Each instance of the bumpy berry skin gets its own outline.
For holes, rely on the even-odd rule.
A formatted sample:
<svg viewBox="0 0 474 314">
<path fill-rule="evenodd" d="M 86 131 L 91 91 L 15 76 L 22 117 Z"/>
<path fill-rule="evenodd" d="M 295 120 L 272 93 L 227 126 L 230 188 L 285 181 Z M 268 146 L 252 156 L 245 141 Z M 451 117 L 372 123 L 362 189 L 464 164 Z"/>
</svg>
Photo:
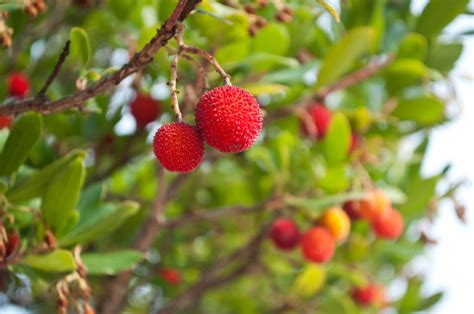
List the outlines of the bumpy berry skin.
<svg viewBox="0 0 474 314">
<path fill-rule="evenodd" d="M 333 237 L 327 229 L 322 227 L 314 227 L 305 233 L 302 237 L 301 242 L 301 246 L 303 255 L 307 260 L 318 263 L 324 263 L 329 261 L 333 257 L 335 250 L 335 241 Z"/>
<path fill-rule="evenodd" d="M 372 283 L 362 287 L 357 287 L 353 289 L 351 294 L 354 301 L 361 306 L 365 307 L 372 306 L 382 306 L 385 304 L 386 300 L 385 296 L 384 287 L 376 284 Z"/>
<path fill-rule="evenodd" d="M 334 239 L 338 242 L 344 241 L 348 236 L 350 231 L 351 223 L 349 217 L 343 209 L 339 208 L 329 208 L 322 214 L 319 220 L 319 224 L 324 227 L 330 232 Z"/>
<path fill-rule="evenodd" d="M 320 140 L 320 139 L 324 138 L 329 128 L 331 121 L 332 114 L 330 110 L 325 106 L 321 104 L 316 104 L 309 107 L 308 112 L 314 125 L 315 133 L 310 131 L 305 124 L 302 125 L 304 134 L 311 137 L 314 137 Z"/>
<path fill-rule="evenodd" d="M 158 129 L 153 140 L 153 150 L 157 159 L 164 168 L 172 172 L 179 172 L 184 173 L 191 172 L 199 166 L 202 160 L 204 152 L 204 145 L 195 127 L 182 122 L 175 122 L 173 123 L 167 124 Z"/>
<path fill-rule="evenodd" d="M 13 120 L 12 116 L 0 116 L 0 130 L 4 128 L 10 128 L 11 125 Z"/>
<path fill-rule="evenodd" d="M 299 244 L 300 238 L 300 234 L 298 229 L 296 225 L 292 220 L 285 218 L 279 218 L 273 222 L 270 232 L 270 236 L 273 243 L 276 247 L 282 250 L 291 250 L 295 248 Z"/>
<path fill-rule="evenodd" d="M 256 99 L 248 92 L 238 87 L 226 85 L 212 89 L 204 94 L 200 99 L 196 107 L 195 116 L 197 126 L 207 144 L 222 152 L 235 153 L 245 151 L 253 145 L 262 129 L 262 112 Z"/>
<path fill-rule="evenodd" d="M 396 240 L 400 236 L 403 231 L 404 227 L 404 223 L 403 218 L 399 212 L 395 209 L 391 209 L 387 215 L 380 216 L 375 219 L 372 224 L 373 229 L 377 237 L 384 239 L 391 240 Z"/>
<path fill-rule="evenodd" d="M 29 91 L 30 85 L 28 79 L 25 75 L 18 73 L 14 73 L 9 75 L 8 82 L 8 92 L 9 96 L 15 97 L 22 98 L 26 97 Z"/>
<path fill-rule="evenodd" d="M 135 119 L 138 127 L 141 128 L 145 127 L 148 124 L 156 120 L 160 114 L 160 106 L 159 102 L 151 98 L 149 95 L 137 94 L 135 99 L 130 106 L 131 112 Z"/>
<path fill-rule="evenodd" d="M 175 285 L 180 283 L 181 281 L 181 274 L 177 271 L 175 269 L 169 268 L 165 268 L 161 270 L 160 271 L 160 275 L 164 281 L 165 281 L 170 284 Z"/>
</svg>

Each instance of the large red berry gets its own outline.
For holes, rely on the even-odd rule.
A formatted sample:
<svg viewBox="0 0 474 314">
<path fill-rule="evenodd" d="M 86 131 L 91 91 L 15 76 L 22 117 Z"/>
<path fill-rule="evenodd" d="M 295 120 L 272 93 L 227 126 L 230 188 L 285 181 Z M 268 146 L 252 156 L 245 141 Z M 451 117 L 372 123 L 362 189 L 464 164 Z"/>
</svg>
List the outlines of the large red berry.
<svg viewBox="0 0 474 314">
<path fill-rule="evenodd" d="M 328 230 L 322 227 L 314 227 L 305 233 L 302 237 L 301 242 L 302 252 L 305 258 L 312 262 L 323 263 L 329 261 L 333 257 L 335 250 L 335 241 L 333 237 Z"/>
<path fill-rule="evenodd" d="M 404 222 L 402 217 L 400 213 L 395 209 L 391 209 L 388 213 L 384 215 L 380 215 L 373 220 L 372 225 L 376 235 L 380 238 L 391 240 L 395 240 L 400 236 L 403 231 L 404 227 Z"/>
<path fill-rule="evenodd" d="M 197 105 L 195 115 L 197 126 L 206 142 L 211 146 L 222 152 L 230 152 L 237 153 L 247 150 L 256 140 L 262 128 L 262 112 L 256 99 L 248 92 L 240 88 L 233 86 L 222 86 L 213 89 L 205 93 L 200 99 Z"/>
<path fill-rule="evenodd" d="M 386 301 L 384 287 L 376 284 L 371 283 L 362 287 L 358 287 L 354 288 L 351 294 L 354 301 L 362 306 L 373 306 L 371 305 L 379 306 L 383 306 Z"/>
<path fill-rule="evenodd" d="M 180 172 L 184 173 L 191 172 L 199 166 L 202 160 L 204 151 L 204 145 L 195 127 L 182 122 L 175 122 L 173 123 L 167 124 L 158 129 L 154 137 L 153 144 L 154 154 L 163 167 L 172 172 Z"/>
<path fill-rule="evenodd" d="M 298 229 L 295 223 L 291 220 L 287 218 L 279 218 L 273 222 L 270 232 L 270 236 L 275 246 L 282 250 L 290 250 L 295 248 L 299 243 L 300 238 L 300 234 Z"/>
<path fill-rule="evenodd" d="M 332 114 L 330 110 L 325 106 L 321 104 L 316 104 L 311 106 L 308 110 L 308 114 L 310 115 L 311 119 L 314 124 L 314 131 L 309 130 L 305 123 L 303 125 L 303 129 L 304 133 L 308 136 L 315 137 L 321 140 L 325 136 L 329 128 Z"/>
<path fill-rule="evenodd" d="M 142 128 L 148 124 L 156 120 L 160 113 L 160 107 L 159 102 L 151 98 L 149 95 L 137 94 L 135 100 L 131 103 L 130 108 L 131 108 L 131 112 L 135 119 L 138 127 Z"/>
<path fill-rule="evenodd" d="M 28 79 L 26 76 L 20 73 L 11 73 L 8 79 L 8 92 L 9 96 L 23 98 L 27 96 L 30 86 Z"/>
<path fill-rule="evenodd" d="M 12 116 L 0 116 L 0 129 L 6 128 L 10 128 L 11 125 L 13 120 Z"/>
<path fill-rule="evenodd" d="M 169 268 L 165 268 L 160 271 L 161 278 L 168 283 L 175 285 L 175 284 L 179 284 L 181 280 L 181 274 L 177 271 L 175 269 Z"/>
</svg>

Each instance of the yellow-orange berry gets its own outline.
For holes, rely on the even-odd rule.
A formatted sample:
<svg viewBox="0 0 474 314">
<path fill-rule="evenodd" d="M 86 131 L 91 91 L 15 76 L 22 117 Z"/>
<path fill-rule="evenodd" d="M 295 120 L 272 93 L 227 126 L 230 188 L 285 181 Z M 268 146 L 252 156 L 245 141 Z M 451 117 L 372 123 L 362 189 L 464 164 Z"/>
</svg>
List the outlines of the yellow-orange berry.
<svg viewBox="0 0 474 314">
<path fill-rule="evenodd" d="M 348 236 L 350 231 L 351 223 L 349 217 L 343 209 L 339 208 L 329 208 L 324 212 L 319 220 L 319 224 L 327 228 L 327 229 L 331 234 L 337 242 L 344 241 Z"/>
<path fill-rule="evenodd" d="M 359 208 L 361 215 L 369 221 L 373 221 L 388 214 L 391 208 L 391 202 L 384 192 L 376 189 L 372 191 L 367 199 L 361 200 L 359 204 Z"/>
</svg>

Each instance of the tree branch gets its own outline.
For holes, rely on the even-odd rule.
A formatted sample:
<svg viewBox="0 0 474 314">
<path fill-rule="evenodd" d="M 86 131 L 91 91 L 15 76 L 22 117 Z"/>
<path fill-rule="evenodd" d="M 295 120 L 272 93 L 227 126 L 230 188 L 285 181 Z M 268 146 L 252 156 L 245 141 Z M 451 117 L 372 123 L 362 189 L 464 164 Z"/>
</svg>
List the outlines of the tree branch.
<svg viewBox="0 0 474 314">
<path fill-rule="evenodd" d="M 69 40 L 68 40 L 65 45 L 59 57 L 57 62 L 54 67 L 53 70 L 45 82 L 43 86 L 39 92 L 36 97 L 38 99 L 42 99 L 45 97 L 47 89 L 48 89 L 51 84 L 57 76 L 62 66 L 70 52 L 70 45 L 71 41 Z"/>
<path fill-rule="evenodd" d="M 23 112 L 32 111 L 48 114 L 80 106 L 89 99 L 109 91 L 116 87 L 119 83 L 127 77 L 137 72 L 142 68 L 151 62 L 153 57 L 175 34 L 177 23 L 184 20 L 201 0 L 180 0 L 177 5 L 170 18 L 165 22 L 164 26 L 157 31 L 157 33 L 143 49 L 139 52 L 134 54 L 130 61 L 115 72 L 104 77 L 94 84 L 81 91 L 79 91 L 74 94 L 52 102 L 48 102 L 47 99 L 40 99 L 30 98 L 9 102 L 3 106 L 0 106 L 0 115 L 7 115 L 18 114 Z"/>
</svg>

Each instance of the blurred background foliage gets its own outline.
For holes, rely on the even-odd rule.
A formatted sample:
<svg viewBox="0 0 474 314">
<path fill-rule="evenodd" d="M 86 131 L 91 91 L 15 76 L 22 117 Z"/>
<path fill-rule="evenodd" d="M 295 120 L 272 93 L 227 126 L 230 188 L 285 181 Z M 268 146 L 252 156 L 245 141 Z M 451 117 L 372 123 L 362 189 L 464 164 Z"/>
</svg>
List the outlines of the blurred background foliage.
<svg viewBox="0 0 474 314">
<path fill-rule="evenodd" d="M 410 13 L 411 0 L 348 0 L 340 2 L 340 24 L 315 0 L 284 1 L 292 11 L 282 18 L 277 1 L 259 7 L 256 1 L 203 1 L 186 21 L 185 42 L 211 52 L 232 77 L 232 83 L 256 95 L 265 113 L 265 128 L 257 143 L 247 153 L 224 155 L 208 150 L 201 168 L 187 176 L 165 209 L 165 217 L 171 221 L 197 213 L 217 211 L 230 206 L 257 206 L 274 197 L 283 197 L 285 204 L 274 210 L 256 209 L 248 213 L 176 225 L 164 225 L 148 254 L 128 249 L 137 232 L 147 219 L 161 181 L 173 182 L 178 175 L 167 173 L 158 179 L 158 165 L 151 152 L 150 139 L 157 127 L 173 119 L 167 87 L 171 57 L 162 48 L 137 82 L 127 78 L 113 93 L 96 97 L 85 104 L 85 112 L 73 110 L 47 115 L 28 113 L 16 117 L 13 128 L 0 130 L 0 209 L 5 228 L 20 233 L 21 241 L 18 257 L 1 270 L 1 286 L 8 300 L 37 313 L 52 313 L 57 298 L 54 287 L 77 268 L 71 249 L 79 244 L 93 294 L 93 305 L 107 302 L 106 278 L 133 267 L 126 313 L 153 313 L 207 274 L 203 271 L 244 245 L 277 216 L 293 217 L 301 229 L 308 229 L 324 209 L 363 195 L 372 184 L 385 191 L 405 218 L 406 232 L 397 242 L 375 239 L 364 222 L 354 222 L 349 240 L 338 247 L 335 258 L 327 265 L 311 265 L 298 252 L 282 253 L 265 240 L 244 273 L 223 285 L 203 291 L 198 305 L 184 313 L 377 313 L 377 308 L 358 308 L 348 293 L 352 287 L 374 280 L 388 287 L 397 280 L 405 284 L 390 299 L 389 307 L 399 314 L 426 310 L 441 298 L 441 293 L 429 295 L 422 294 L 423 274 L 411 273 L 409 263 L 424 251 L 422 224 L 436 218 L 436 203 L 443 198 L 454 198 L 455 183 L 444 191 L 436 189 L 449 171 L 449 164 L 434 177 L 422 177 L 420 173 L 431 129 L 451 119 L 456 107 L 454 94 L 447 98 L 435 94 L 435 85 L 451 90 L 449 73 L 462 51 L 462 35 L 443 37 L 443 29 L 460 14 L 467 14 L 467 0 L 431 0 L 419 17 Z M 143 48 L 174 9 L 177 1 L 143 0 L 84 1 L 47 1 L 47 11 L 32 20 L 15 1 L 0 4 L 0 9 L 10 12 L 4 22 L 13 29 L 12 48 L 0 50 L 0 77 L 4 83 L 11 72 L 22 72 L 30 79 L 32 91 L 39 91 L 66 41 L 72 39 L 71 54 L 47 94 L 53 100 L 73 93 L 80 78 L 92 83 L 128 61 L 130 54 Z M 316 142 L 302 135 L 299 115 L 290 109 L 314 103 L 316 94 L 347 75 L 385 58 L 395 58 L 382 71 L 350 87 L 330 94 L 323 101 L 334 113 L 326 139 Z M 138 89 L 160 101 L 163 115 L 145 129 L 136 128 L 128 105 Z M 193 123 L 193 109 L 199 90 L 186 91 L 199 77 L 193 64 L 182 61 L 179 68 L 181 101 L 186 121 Z M 160 277 L 164 268 L 177 269 L 182 279 L 174 285 Z M 54 235 L 55 249 L 46 254 L 38 254 L 49 232 Z M 352 131 L 361 138 L 355 153 L 347 153 Z M 222 85 L 217 73 L 209 72 L 210 87 Z M 256 15 L 265 19 L 267 25 L 255 28 Z M 0 84 L 0 99 L 7 99 L 6 84 Z M 223 271 L 230 272 L 239 266 L 231 260 Z"/>
</svg>

